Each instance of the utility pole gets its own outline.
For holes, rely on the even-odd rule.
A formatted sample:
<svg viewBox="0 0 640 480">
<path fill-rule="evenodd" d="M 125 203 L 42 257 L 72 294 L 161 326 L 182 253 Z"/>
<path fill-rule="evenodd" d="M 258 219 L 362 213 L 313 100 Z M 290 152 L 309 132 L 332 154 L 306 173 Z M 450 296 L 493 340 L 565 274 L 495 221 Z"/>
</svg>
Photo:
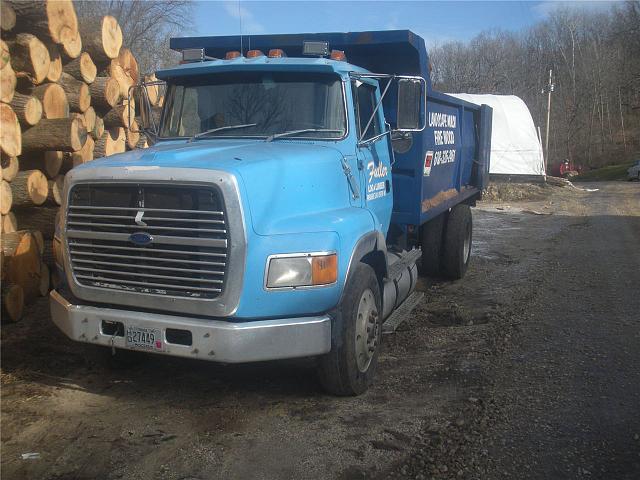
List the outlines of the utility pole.
<svg viewBox="0 0 640 480">
<path fill-rule="evenodd" d="M 542 93 L 547 93 L 548 97 L 547 112 L 546 135 L 545 144 L 545 174 L 547 171 L 547 167 L 549 155 L 549 144 L 550 122 L 551 98 L 551 94 L 555 88 L 553 81 L 552 73 L 552 69 L 550 67 L 549 72 L 548 84 L 543 88 Z"/>
</svg>

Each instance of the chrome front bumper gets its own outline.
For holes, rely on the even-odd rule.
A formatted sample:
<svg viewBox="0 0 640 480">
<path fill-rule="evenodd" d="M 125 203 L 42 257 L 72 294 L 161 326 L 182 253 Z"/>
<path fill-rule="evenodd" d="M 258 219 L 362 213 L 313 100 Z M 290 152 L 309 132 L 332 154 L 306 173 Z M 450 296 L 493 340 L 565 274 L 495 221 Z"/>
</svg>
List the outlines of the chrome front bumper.
<svg viewBox="0 0 640 480">
<path fill-rule="evenodd" d="M 228 363 L 238 363 L 304 357 L 327 353 L 331 347 L 331 324 L 329 316 L 304 317 L 300 318 L 252 321 L 237 323 L 215 320 L 207 320 L 168 315 L 71 304 L 54 289 L 50 294 L 50 305 L 53 322 L 72 340 L 126 349 L 124 336 L 115 336 L 103 333 L 102 328 L 103 322 L 121 322 L 125 328 L 130 324 L 140 327 L 159 329 L 164 337 L 165 347 L 161 354 Z M 192 345 L 173 344 L 166 341 L 166 328 L 191 331 Z"/>
</svg>

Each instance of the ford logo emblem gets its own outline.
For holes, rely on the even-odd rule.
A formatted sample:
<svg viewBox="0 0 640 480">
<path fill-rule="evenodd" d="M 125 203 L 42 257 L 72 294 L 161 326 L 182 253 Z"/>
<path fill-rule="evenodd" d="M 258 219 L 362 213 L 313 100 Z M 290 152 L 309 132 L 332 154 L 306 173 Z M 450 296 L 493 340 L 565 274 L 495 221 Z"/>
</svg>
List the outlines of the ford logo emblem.
<svg viewBox="0 0 640 480">
<path fill-rule="evenodd" d="M 149 234 L 145 232 L 133 232 L 129 237 L 129 241 L 135 245 L 140 246 L 145 246 L 150 245 L 153 241 L 153 237 Z"/>
</svg>

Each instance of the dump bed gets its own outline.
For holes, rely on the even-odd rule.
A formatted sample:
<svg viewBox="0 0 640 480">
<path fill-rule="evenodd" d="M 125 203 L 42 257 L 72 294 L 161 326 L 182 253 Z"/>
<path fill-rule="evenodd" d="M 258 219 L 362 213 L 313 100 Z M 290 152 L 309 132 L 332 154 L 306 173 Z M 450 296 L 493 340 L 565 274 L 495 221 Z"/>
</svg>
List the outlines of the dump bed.
<svg viewBox="0 0 640 480">
<path fill-rule="evenodd" d="M 426 81 L 426 125 L 423 131 L 409 134 L 408 138 L 394 142 L 395 162 L 392 167 L 394 198 L 392 222 L 402 225 L 420 225 L 456 204 L 478 198 L 488 179 L 491 131 L 491 108 L 485 105 L 480 106 L 434 91 L 431 84 L 429 60 L 423 39 L 409 30 L 243 36 L 172 38 L 170 44 L 172 49 L 204 48 L 207 56 L 223 59 L 227 51 L 256 49 L 264 51 L 276 48 L 282 49 L 290 57 L 301 57 L 304 41 L 327 41 L 330 49 L 343 50 L 349 63 L 376 73 L 422 76 Z M 396 89 L 390 88 L 383 102 L 385 115 L 393 128 L 396 116 Z"/>
</svg>

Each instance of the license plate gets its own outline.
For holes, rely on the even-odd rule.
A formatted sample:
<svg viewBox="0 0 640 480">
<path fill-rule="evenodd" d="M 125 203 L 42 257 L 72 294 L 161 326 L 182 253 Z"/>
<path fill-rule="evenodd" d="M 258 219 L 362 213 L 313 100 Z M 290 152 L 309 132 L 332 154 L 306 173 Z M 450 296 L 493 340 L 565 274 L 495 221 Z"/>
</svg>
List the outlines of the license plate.
<svg viewBox="0 0 640 480">
<path fill-rule="evenodd" d="M 164 347 L 160 329 L 156 329 L 133 326 L 127 326 L 125 338 L 126 340 L 126 346 L 131 348 L 155 351 L 163 351 Z"/>
</svg>

